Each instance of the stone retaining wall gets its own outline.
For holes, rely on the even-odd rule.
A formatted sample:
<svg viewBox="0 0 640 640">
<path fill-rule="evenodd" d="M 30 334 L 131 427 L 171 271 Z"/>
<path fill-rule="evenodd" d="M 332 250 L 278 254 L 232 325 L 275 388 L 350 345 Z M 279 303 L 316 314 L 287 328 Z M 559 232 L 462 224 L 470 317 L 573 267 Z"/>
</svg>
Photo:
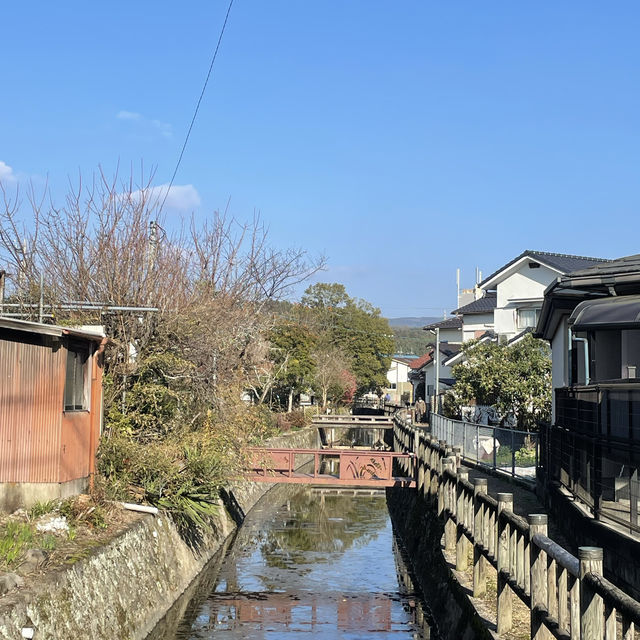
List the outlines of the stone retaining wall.
<svg viewBox="0 0 640 640">
<path fill-rule="evenodd" d="M 273 485 L 252 483 L 238 483 L 227 490 L 224 501 L 231 506 L 232 516 L 221 503 L 220 513 L 215 519 L 215 530 L 207 536 L 199 551 L 192 550 L 180 536 L 172 521 L 166 516 L 141 516 L 123 533 L 106 546 L 95 551 L 90 557 L 80 560 L 67 570 L 46 575 L 37 587 L 11 593 L 0 599 L 0 639 L 21 640 L 23 627 L 35 629 L 34 640 L 84 638 L 94 640 L 136 640 L 145 638 L 220 548 L 244 516 Z M 272 439 L 268 445 L 296 448 L 312 448 L 316 446 L 317 429 L 312 428 Z"/>
<path fill-rule="evenodd" d="M 479 616 L 462 587 L 454 577 L 441 551 L 441 540 L 443 533 L 443 525 L 433 510 L 429 508 L 415 490 L 396 488 L 388 490 L 387 499 L 389 510 L 396 534 L 400 536 L 417 581 L 428 605 L 442 640 L 490 640 L 493 636 Z"/>
</svg>

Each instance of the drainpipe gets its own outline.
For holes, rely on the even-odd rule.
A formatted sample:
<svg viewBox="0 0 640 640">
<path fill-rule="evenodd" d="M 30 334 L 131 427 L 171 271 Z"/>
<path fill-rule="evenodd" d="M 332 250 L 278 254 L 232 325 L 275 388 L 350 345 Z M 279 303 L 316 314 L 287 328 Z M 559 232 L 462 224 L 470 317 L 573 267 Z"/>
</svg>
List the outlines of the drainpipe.
<svg viewBox="0 0 640 640">
<path fill-rule="evenodd" d="M 583 353 L 584 351 L 585 382 L 585 386 L 586 385 L 590 384 L 589 367 L 589 347 L 587 338 L 579 337 L 572 336 L 572 341 L 578 342 L 582 342 L 584 346 Z"/>
<path fill-rule="evenodd" d="M 90 401 L 90 422 L 89 445 L 90 450 L 89 463 L 89 486 L 91 491 L 93 491 L 94 485 L 97 440 L 96 436 L 101 435 L 103 422 L 103 404 L 102 377 L 99 373 L 99 364 L 98 360 L 104 352 L 109 339 L 104 337 L 95 351 L 91 360 L 91 378 Z M 100 398 L 100 403 L 95 402 L 98 393 Z M 98 391 L 96 386 L 98 382 L 100 378 L 100 386 Z"/>
</svg>

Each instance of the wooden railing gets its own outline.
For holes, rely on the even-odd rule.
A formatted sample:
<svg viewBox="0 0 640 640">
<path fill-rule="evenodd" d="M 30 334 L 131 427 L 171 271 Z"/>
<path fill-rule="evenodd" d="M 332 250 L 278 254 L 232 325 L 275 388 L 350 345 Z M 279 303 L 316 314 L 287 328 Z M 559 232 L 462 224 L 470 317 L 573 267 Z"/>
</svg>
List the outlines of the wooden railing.
<svg viewBox="0 0 640 640">
<path fill-rule="evenodd" d="M 580 546 L 578 559 L 548 537 L 547 514 L 530 514 L 526 520 L 514 513 L 513 493 L 500 493 L 494 498 L 487 493 L 487 480 L 479 477 L 469 482 L 468 471 L 461 467 L 461 451 L 400 419 L 396 419 L 394 427 L 394 450 L 414 454 L 417 467 L 417 491 L 435 509 L 444 522 L 444 544 L 446 551 L 455 552 L 456 570 L 467 571 L 471 545 L 473 552 L 473 595 L 479 597 L 487 593 L 487 568 L 492 567 L 497 571 L 497 634 L 508 634 L 513 628 L 513 596 L 517 596 L 530 610 L 530 638 L 538 640 L 551 637 L 561 640 L 632 640 L 635 636 L 635 626 L 640 624 L 640 604 L 603 577 L 602 548 Z"/>
</svg>

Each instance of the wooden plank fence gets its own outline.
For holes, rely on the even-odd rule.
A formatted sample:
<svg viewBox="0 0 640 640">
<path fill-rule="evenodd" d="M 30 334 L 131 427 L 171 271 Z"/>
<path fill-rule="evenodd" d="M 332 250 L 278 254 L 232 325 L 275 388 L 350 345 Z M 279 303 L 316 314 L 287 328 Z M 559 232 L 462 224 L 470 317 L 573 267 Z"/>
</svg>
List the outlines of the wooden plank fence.
<svg viewBox="0 0 640 640">
<path fill-rule="evenodd" d="M 548 537 L 547 514 L 531 514 L 525 519 L 513 513 L 513 493 L 498 493 L 495 498 L 487 493 L 487 480 L 479 478 L 469 481 L 468 472 L 461 467 L 461 451 L 396 417 L 394 421 L 394 450 L 414 454 L 417 467 L 417 490 L 444 521 L 444 542 L 446 550 L 456 553 L 456 570 L 466 571 L 471 546 L 473 550 L 473 596 L 480 597 L 486 593 L 488 565 L 497 571 L 497 632 L 500 636 L 513 630 L 512 607 L 514 595 L 530 609 L 531 639 L 555 638 L 562 640 L 634 640 L 636 626 L 640 627 L 640 604 L 603 577 L 603 550 L 595 547 L 579 547 L 578 559 Z M 398 463 L 407 474 L 413 461 L 400 459 Z"/>
</svg>

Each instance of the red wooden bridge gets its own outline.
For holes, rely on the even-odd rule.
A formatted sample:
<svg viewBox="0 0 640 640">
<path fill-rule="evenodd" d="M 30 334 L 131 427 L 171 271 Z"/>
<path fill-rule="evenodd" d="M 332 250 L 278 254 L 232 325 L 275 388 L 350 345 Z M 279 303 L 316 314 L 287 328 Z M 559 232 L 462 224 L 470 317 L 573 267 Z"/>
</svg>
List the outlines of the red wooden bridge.
<svg viewBox="0 0 640 640">
<path fill-rule="evenodd" d="M 413 459 L 414 455 L 385 451 L 354 449 L 296 449 L 274 448 L 252 448 L 250 452 L 250 461 L 246 476 L 250 481 L 277 483 L 289 483 L 359 487 L 415 487 L 415 477 L 393 476 L 393 460 L 405 458 Z M 297 469 L 306 463 L 313 463 L 313 468 L 305 472 Z"/>
</svg>

